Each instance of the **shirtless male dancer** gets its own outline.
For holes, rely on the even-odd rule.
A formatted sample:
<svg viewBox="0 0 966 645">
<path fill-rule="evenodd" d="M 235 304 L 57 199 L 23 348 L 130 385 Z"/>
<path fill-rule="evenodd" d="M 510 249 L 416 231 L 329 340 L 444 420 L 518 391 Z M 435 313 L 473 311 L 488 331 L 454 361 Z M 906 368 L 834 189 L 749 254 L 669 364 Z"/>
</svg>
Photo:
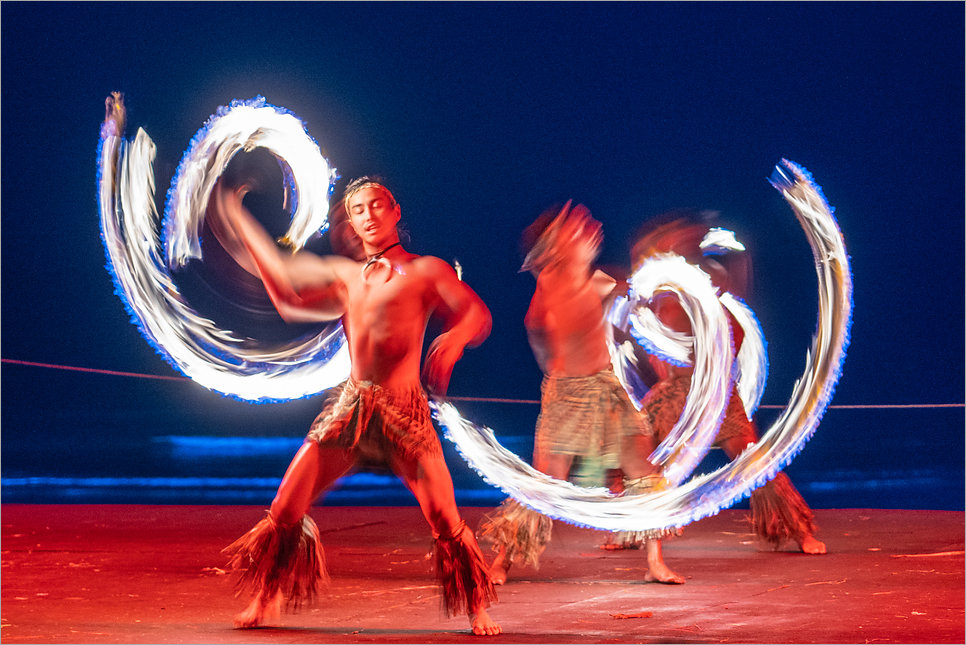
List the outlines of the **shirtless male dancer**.
<svg viewBox="0 0 966 645">
<path fill-rule="evenodd" d="M 598 485 L 603 484 L 604 470 L 622 469 L 626 477 L 626 494 L 641 493 L 660 483 L 661 475 L 647 459 L 655 446 L 653 432 L 633 405 L 612 370 L 605 325 L 604 302 L 612 296 L 617 281 L 593 266 L 602 242 L 601 226 L 583 205 L 571 209 L 569 202 L 562 210 L 545 212 L 524 234 L 523 246 L 527 256 L 523 268 L 537 275 L 536 290 L 525 319 L 529 340 L 537 361 L 545 375 L 541 390 L 541 412 L 538 420 L 534 452 L 534 468 L 557 479 L 568 480 L 576 460 L 589 461 L 597 470 Z M 482 525 L 481 534 L 498 552 L 489 572 L 495 584 L 504 584 L 512 562 L 537 566 L 539 556 L 551 536 L 552 520 L 508 498 Z M 663 560 L 660 538 L 673 531 L 658 530 L 645 533 L 648 570 L 644 580 L 673 584 L 684 584 L 685 579 L 669 570 Z"/>
<path fill-rule="evenodd" d="M 650 220 L 638 232 L 638 239 L 632 249 L 632 260 L 637 267 L 647 258 L 656 254 L 673 253 L 680 255 L 709 274 L 713 284 L 721 290 L 744 298 L 751 275 L 750 259 L 746 252 L 715 256 L 702 250 L 701 244 L 710 228 L 697 213 L 685 210 L 667 212 Z M 785 473 L 779 472 L 774 478 L 751 494 L 752 525 L 758 537 L 777 548 L 785 541 L 794 541 L 802 552 L 809 554 L 825 554 L 827 546 L 813 536 L 817 529 L 812 511 Z M 676 366 L 651 356 L 650 365 L 659 378 L 642 401 L 642 411 L 648 418 L 660 441 L 668 434 L 682 413 L 690 386 L 693 368 Z M 725 415 L 714 444 L 723 449 L 730 461 L 736 459 L 749 444 L 757 442 L 760 436 L 755 419 L 748 419 L 736 388 L 732 388 Z M 675 296 L 668 294 L 654 298 L 652 304 L 655 314 L 666 325 L 682 333 L 691 334 L 690 320 Z M 735 351 L 739 350 L 743 340 L 743 331 L 729 313 Z M 635 547 L 634 540 L 618 533 L 614 546 Z"/>
<path fill-rule="evenodd" d="M 247 609 L 235 617 L 235 626 L 250 629 L 278 616 L 284 595 L 291 606 L 313 598 L 326 576 L 318 529 L 307 513 L 315 499 L 363 457 L 385 461 L 414 494 L 433 532 L 436 562 L 447 614 L 468 613 L 474 635 L 497 635 L 503 630 L 485 611 L 497 597 L 472 529 L 467 528 L 457 509 L 452 481 L 432 422 L 423 383 L 435 394 L 445 394 L 453 368 L 466 347 L 478 346 L 491 330 L 491 314 L 478 296 L 440 258 L 411 254 L 401 247 L 397 228 L 401 209 L 389 189 L 365 176 L 348 184 L 343 201 L 352 230 L 360 237 L 367 261 L 282 250 L 241 204 L 246 187 L 229 188 L 220 182 L 213 191 L 212 223 L 235 257 L 254 266 L 279 314 L 289 323 L 342 319 L 351 358 L 351 376 L 330 399 L 287 469 L 266 519 L 225 550 L 231 555 L 230 566 L 255 596 Z M 432 313 L 445 318 L 444 331 L 431 343 L 421 372 L 420 360 L 427 324 Z"/>
</svg>

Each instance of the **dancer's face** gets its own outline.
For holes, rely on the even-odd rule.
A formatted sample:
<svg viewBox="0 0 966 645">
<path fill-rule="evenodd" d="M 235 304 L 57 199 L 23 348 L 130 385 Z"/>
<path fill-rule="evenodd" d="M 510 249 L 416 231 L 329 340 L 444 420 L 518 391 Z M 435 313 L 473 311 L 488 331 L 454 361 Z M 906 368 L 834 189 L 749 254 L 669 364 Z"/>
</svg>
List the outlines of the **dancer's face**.
<svg viewBox="0 0 966 645">
<path fill-rule="evenodd" d="M 633 251 L 638 261 L 657 254 L 673 253 L 683 256 L 693 263 L 699 263 L 702 257 L 700 244 L 708 230 L 706 226 L 696 225 L 676 225 L 657 232 L 636 244 Z"/>
<path fill-rule="evenodd" d="M 587 210 L 577 211 L 582 207 L 577 207 L 565 226 L 562 237 L 564 241 L 564 252 L 576 262 L 583 265 L 591 265 L 599 254 L 603 237 L 601 223 L 593 218 Z"/>
<path fill-rule="evenodd" d="M 400 218 L 400 210 L 392 195 L 384 188 L 380 186 L 370 186 L 362 189 L 353 194 L 348 201 L 348 214 L 350 223 L 365 245 L 368 253 L 377 252 L 383 248 L 387 239 L 396 237 L 396 226 Z"/>
<path fill-rule="evenodd" d="M 578 242 L 582 258 L 589 264 L 593 262 L 599 254 L 603 238 L 602 229 L 602 224 L 589 216 L 582 229 Z"/>
</svg>

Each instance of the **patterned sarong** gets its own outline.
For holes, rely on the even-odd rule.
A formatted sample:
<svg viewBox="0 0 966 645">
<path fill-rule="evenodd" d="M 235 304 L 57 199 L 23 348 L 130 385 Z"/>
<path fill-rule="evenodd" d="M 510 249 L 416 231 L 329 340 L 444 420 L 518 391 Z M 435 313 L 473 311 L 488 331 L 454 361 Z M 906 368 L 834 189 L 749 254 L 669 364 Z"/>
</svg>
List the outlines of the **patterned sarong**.
<svg viewBox="0 0 966 645">
<path fill-rule="evenodd" d="M 316 441 L 324 448 L 335 448 L 347 451 L 357 451 L 366 460 L 383 461 L 391 454 L 400 454 L 409 459 L 425 455 L 442 456 L 442 449 L 433 425 L 426 395 L 418 386 L 403 390 L 387 389 L 367 381 L 357 382 L 350 379 L 334 392 L 324 409 L 313 422 L 306 440 Z"/>
<path fill-rule="evenodd" d="M 646 420 L 634 407 L 612 369 L 608 368 L 594 375 L 573 377 L 546 375 L 541 386 L 541 412 L 537 422 L 534 458 L 555 454 L 572 455 L 578 459 L 578 471 L 571 473 L 571 480 L 578 485 L 603 485 L 605 470 L 619 468 L 622 446 L 625 438 L 639 434 L 653 434 Z M 497 553 L 502 548 L 506 549 L 505 562 L 539 567 L 539 557 L 551 538 L 552 520 L 508 498 L 498 509 L 484 517 L 481 527 L 481 536 Z"/>
<path fill-rule="evenodd" d="M 773 480 L 752 492 L 750 502 L 752 513 L 750 520 L 757 535 L 762 539 L 776 546 L 788 539 L 800 538 L 817 530 L 812 511 L 784 473 L 778 473 Z M 665 438 L 682 413 L 691 382 L 690 376 L 685 375 L 657 383 L 648 393 L 642 403 L 642 410 L 656 433 L 658 442 Z M 724 419 L 715 440 L 714 446 L 719 446 L 737 437 L 742 439 L 742 445 L 757 442 L 759 437 L 754 423 L 747 418 L 744 407 L 736 390 L 732 388 Z"/>
<path fill-rule="evenodd" d="M 691 384 L 691 376 L 684 375 L 658 382 L 647 394 L 643 400 L 641 412 L 647 419 L 648 423 L 655 433 L 657 442 L 663 441 L 681 416 Z M 735 437 L 744 437 L 749 444 L 756 442 L 758 438 L 754 425 L 747 417 L 739 395 L 736 390 L 732 388 L 724 419 L 713 444 L 719 446 Z"/>
<path fill-rule="evenodd" d="M 620 467 L 620 450 L 624 438 L 636 434 L 647 434 L 653 431 L 630 401 L 621 384 L 610 368 L 593 375 L 573 377 L 548 375 L 544 378 L 541 388 L 541 411 L 537 422 L 535 453 L 540 455 L 559 454 L 572 455 L 597 461 L 602 469 L 614 469 Z"/>
</svg>

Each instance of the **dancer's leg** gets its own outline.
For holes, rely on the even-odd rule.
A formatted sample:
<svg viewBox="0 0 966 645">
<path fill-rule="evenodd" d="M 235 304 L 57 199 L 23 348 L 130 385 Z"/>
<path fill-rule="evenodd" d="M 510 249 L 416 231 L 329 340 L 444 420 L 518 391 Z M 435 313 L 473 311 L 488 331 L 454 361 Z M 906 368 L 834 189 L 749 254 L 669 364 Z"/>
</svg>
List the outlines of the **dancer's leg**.
<svg viewBox="0 0 966 645">
<path fill-rule="evenodd" d="M 511 564 L 531 565 L 535 568 L 539 568 L 539 558 L 550 540 L 553 524 L 550 518 L 530 509 L 511 498 L 507 498 L 492 514 L 485 517 L 481 525 L 481 537 L 492 545 L 498 554 L 490 568 L 490 578 L 496 586 L 504 584 Z"/>
<path fill-rule="evenodd" d="M 335 449 L 322 449 L 317 442 L 311 441 L 303 444 L 290 464 L 283 478 L 271 507 L 269 520 L 281 527 L 292 527 L 301 521 L 318 495 L 346 472 L 355 462 L 354 455 Z M 260 588 L 248 607 L 233 618 L 235 626 L 241 628 L 253 628 L 279 617 L 282 592 L 270 592 Z"/>
<path fill-rule="evenodd" d="M 461 581 L 468 587 L 465 601 L 473 633 L 479 635 L 494 635 L 502 633 L 502 628 L 490 618 L 486 610 L 491 595 L 495 600 L 495 594 L 486 572 L 482 554 L 471 529 L 465 526 L 457 508 L 451 476 L 441 453 L 408 458 L 396 455 L 391 462 L 394 471 L 413 493 L 438 542 L 442 540 L 461 542 L 458 547 L 466 550 L 460 559 L 467 560 L 455 564 L 466 569 L 466 577 Z M 456 605 L 447 609 L 458 609 L 462 601 L 455 600 Z"/>
<path fill-rule="evenodd" d="M 271 506 L 271 512 L 276 521 L 284 525 L 289 525 L 299 520 L 309 509 L 318 496 L 351 468 L 356 463 L 356 455 L 339 449 L 323 448 L 315 441 L 308 441 L 302 445 L 290 464 L 281 482 L 275 498 Z"/>
<path fill-rule="evenodd" d="M 502 585 L 506 583 L 508 572 L 512 563 L 509 560 L 507 556 L 507 549 L 506 544 L 500 544 L 498 553 L 491 566 L 489 572 L 490 577 L 494 585 Z"/>
<path fill-rule="evenodd" d="M 646 538 L 645 547 L 648 565 L 648 571 L 645 575 L 645 581 L 650 582 L 658 582 L 664 584 L 684 584 L 687 579 L 672 571 L 667 567 L 663 559 L 662 548 L 662 541 L 658 538 Z"/>
<path fill-rule="evenodd" d="M 759 533 L 761 538 L 778 546 L 786 535 L 796 542 L 802 552 L 809 554 L 826 554 L 826 545 L 814 537 L 814 526 L 811 510 L 786 475 L 780 472 L 777 477 L 761 488 L 752 493 L 752 521 L 755 526 L 760 528 Z M 745 433 L 719 440 L 718 444 L 732 462 L 744 451 L 749 443 L 758 441 L 757 425 L 752 421 Z M 757 516 L 770 513 L 761 509 L 774 507 L 774 520 Z M 769 524 L 774 528 L 769 531 Z"/>
<path fill-rule="evenodd" d="M 653 451 L 656 446 L 654 434 L 639 433 L 626 437 L 622 447 L 621 467 L 628 481 L 640 480 L 646 477 L 651 477 L 657 479 L 660 473 L 658 468 L 651 463 L 647 458 Z M 645 537 L 645 545 L 648 567 L 648 571 L 645 575 L 645 580 L 649 582 L 660 582 L 666 584 L 684 584 L 686 579 L 668 568 L 663 559 L 662 541 L 657 537 Z"/>
<path fill-rule="evenodd" d="M 534 460 L 536 469 L 557 479 L 567 480 L 574 460 L 574 455 L 558 454 L 543 455 L 537 454 Z M 499 550 L 490 568 L 490 578 L 496 586 L 505 584 L 512 562 L 507 552 L 507 547 L 505 543 L 499 545 Z M 546 536 L 549 540 L 549 529 Z"/>
<path fill-rule="evenodd" d="M 570 471 L 574 460 L 574 455 L 568 454 L 553 454 L 543 455 L 537 454 L 534 460 L 534 468 L 554 478 L 566 481 L 569 480 Z"/>
</svg>

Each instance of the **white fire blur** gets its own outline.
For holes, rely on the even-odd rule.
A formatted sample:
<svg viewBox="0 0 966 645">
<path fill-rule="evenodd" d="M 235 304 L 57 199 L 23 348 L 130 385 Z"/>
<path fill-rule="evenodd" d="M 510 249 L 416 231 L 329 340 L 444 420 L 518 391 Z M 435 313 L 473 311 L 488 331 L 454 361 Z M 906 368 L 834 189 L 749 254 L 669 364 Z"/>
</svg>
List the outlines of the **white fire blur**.
<svg viewBox="0 0 966 645">
<path fill-rule="evenodd" d="M 337 176 L 297 117 L 258 98 L 221 108 L 196 135 L 173 180 L 164 222 L 167 265 L 162 261 L 157 231 L 158 214 L 154 204 L 155 187 L 153 165 L 156 149 L 148 135 L 140 129 L 132 142 L 108 131 L 102 139 L 99 156 L 99 199 L 102 236 L 116 290 L 145 337 L 175 368 L 209 389 L 251 401 L 287 400 L 315 394 L 344 380 L 349 374 L 349 358 L 341 326 L 335 325 L 312 338 L 272 347 L 221 328 L 191 309 L 167 271 L 201 255 L 199 232 L 211 189 L 232 156 L 240 150 L 266 147 L 283 162 L 293 217 L 286 239 L 296 248 L 304 244 L 312 233 L 326 226 L 328 199 Z"/>
<path fill-rule="evenodd" d="M 558 520 L 608 531 L 628 531 L 680 527 L 731 506 L 774 477 L 800 451 L 816 429 L 832 397 L 845 358 L 852 313 L 852 281 L 848 255 L 831 207 L 804 168 L 783 159 L 770 181 L 791 206 L 806 233 L 816 261 L 819 297 L 818 326 L 805 361 L 805 368 L 783 413 L 755 444 L 751 444 L 734 461 L 712 473 L 695 477 L 678 486 L 656 492 L 630 496 L 616 496 L 601 488 L 582 488 L 541 474 L 501 447 L 490 429 L 477 427 L 461 417 L 455 407 L 443 400 L 434 401 L 434 410 L 448 437 L 456 443 L 462 456 L 488 481 L 528 507 Z M 696 333 L 695 350 L 701 345 L 703 336 Z M 695 433 L 698 437 L 709 428 L 699 428 Z M 716 423 L 708 417 L 702 423 Z M 695 395 L 694 382 L 689 398 Z M 710 367 L 705 374 L 715 374 Z M 760 398 L 760 393 L 747 395 Z"/>
</svg>

